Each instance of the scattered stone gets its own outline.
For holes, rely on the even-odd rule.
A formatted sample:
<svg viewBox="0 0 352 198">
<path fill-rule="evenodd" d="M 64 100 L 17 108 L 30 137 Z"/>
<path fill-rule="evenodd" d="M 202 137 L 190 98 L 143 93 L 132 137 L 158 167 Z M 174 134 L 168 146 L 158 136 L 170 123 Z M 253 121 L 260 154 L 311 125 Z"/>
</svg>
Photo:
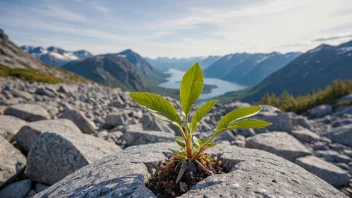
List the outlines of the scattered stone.
<svg viewBox="0 0 352 198">
<path fill-rule="evenodd" d="M 313 118 L 317 118 L 324 117 L 324 116 L 332 113 L 333 109 L 331 105 L 329 105 L 323 104 L 325 105 L 320 105 L 309 110 L 308 109 L 308 113 L 309 117 Z"/>
<path fill-rule="evenodd" d="M 93 132 L 97 129 L 97 125 L 96 127 L 95 123 L 88 119 L 86 117 L 83 113 L 77 110 L 66 110 L 65 113 L 64 111 L 60 117 L 60 118 L 64 118 L 68 119 L 72 121 L 80 128 L 83 133 L 90 134 L 95 133 Z"/>
<path fill-rule="evenodd" d="M 24 167 L 26 164 L 26 159 L 20 151 L 18 150 L 5 139 L 1 136 L 0 137 L 0 187 L 6 182 L 16 177 L 23 171 Z"/>
<path fill-rule="evenodd" d="M 52 185 L 53 184 L 82 167 L 87 165 L 109 155 L 115 155 L 122 150 L 117 146 L 89 135 L 70 133 L 63 133 L 59 134 L 54 132 L 44 132 L 39 138 L 33 146 L 30 151 L 27 158 L 26 175 L 32 180 L 40 183 Z"/>
<path fill-rule="evenodd" d="M 128 112 L 121 112 L 119 113 L 114 113 L 110 114 L 105 117 L 105 122 L 106 124 L 111 126 L 114 127 L 120 125 L 126 125 L 129 117 L 127 113 Z"/>
<path fill-rule="evenodd" d="M 322 151 L 316 151 L 315 154 L 316 156 L 324 158 L 326 161 L 331 162 L 335 162 L 340 163 L 338 162 L 346 163 L 350 163 L 348 162 L 352 161 L 348 156 L 341 154 L 338 153 L 338 152 L 330 150 Z"/>
<path fill-rule="evenodd" d="M 296 163 L 305 169 L 312 173 L 316 175 L 327 182 L 328 183 L 336 187 L 338 187 L 348 185 L 349 181 L 348 173 L 336 166 L 317 157 L 313 156 L 305 156 L 307 157 L 303 157 L 296 159 L 295 163 Z"/>
<path fill-rule="evenodd" d="M 32 182 L 28 179 L 20 181 L 11 184 L 7 186 L 0 190 L 0 197 L 3 198 L 24 198 L 31 189 Z"/>
<path fill-rule="evenodd" d="M 30 122 L 42 120 L 50 119 L 50 116 L 48 112 L 42 107 L 37 105 L 29 104 L 18 104 L 10 107 L 5 110 L 5 115 L 11 115 L 27 121 Z"/>
<path fill-rule="evenodd" d="M 16 117 L 11 116 L 7 115 L 0 115 L 0 136 L 1 136 L 8 140 L 12 140 L 10 139 L 15 135 L 16 135 L 20 128 L 26 124 L 27 124 L 27 122 Z"/>
<path fill-rule="evenodd" d="M 299 130 L 293 130 L 291 133 L 293 136 L 302 142 L 304 142 L 308 143 L 318 141 L 320 140 L 320 136 L 315 133 L 312 132 L 307 129 L 301 129 Z"/>
<path fill-rule="evenodd" d="M 35 189 L 36 193 L 38 193 L 48 188 L 49 186 L 39 183 L 36 183 L 35 185 Z"/>
<path fill-rule="evenodd" d="M 46 96 L 54 98 L 52 97 L 55 97 L 57 95 L 54 90 L 51 89 L 47 87 L 40 87 L 36 89 L 35 94 Z"/>
<path fill-rule="evenodd" d="M 297 158 L 311 154 L 311 152 L 303 145 L 296 139 L 290 135 L 284 132 L 272 132 L 270 133 L 260 134 L 247 139 L 245 145 L 246 148 L 253 148 L 262 150 L 275 154 L 284 158 L 288 160 L 293 161 Z"/>
<path fill-rule="evenodd" d="M 20 97 L 29 101 L 33 101 L 34 99 L 32 95 L 27 92 L 18 90 L 16 89 L 14 89 L 10 91 L 12 95 L 16 97 Z"/>
<path fill-rule="evenodd" d="M 263 133 L 271 131 L 276 131 L 291 132 L 292 130 L 292 122 L 290 118 L 289 114 L 285 113 L 279 113 L 265 112 L 261 112 L 256 115 L 252 118 L 259 119 L 272 123 L 271 125 L 265 128 L 261 129 L 255 129 L 256 133 Z"/>
<path fill-rule="evenodd" d="M 332 140 L 332 142 L 334 142 L 346 145 L 352 147 L 352 124 L 344 126 L 343 126 L 331 129 L 331 130 L 327 132 L 322 134 L 322 136 L 324 136 Z"/>
<path fill-rule="evenodd" d="M 146 144 L 160 142 L 171 142 L 175 140 L 175 136 L 173 134 L 165 132 L 159 131 L 145 131 L 133 130 L 129 130 L 124 134 L 124 138 L 126 142 L 127 146 L 136 145 Z"/>
</svg>

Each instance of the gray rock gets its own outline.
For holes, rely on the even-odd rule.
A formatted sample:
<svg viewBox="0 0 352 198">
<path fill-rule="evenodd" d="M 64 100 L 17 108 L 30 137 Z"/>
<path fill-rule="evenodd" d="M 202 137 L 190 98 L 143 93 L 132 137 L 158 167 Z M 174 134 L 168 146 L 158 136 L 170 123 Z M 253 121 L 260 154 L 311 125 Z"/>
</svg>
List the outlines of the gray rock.
<svg viewBox="0 0 352 198">
<path fill-rule="evenodd" d="M 337 108 L 335 112 L 332 114 L 335 116 L 350 115 L 352 115 L 352 106 L 344 106 Z"/>
<path fill-rule="evenodd" d="M 289 114 L 283 113 L 261 112 L 256 115 L 253 118 L 264 120 L 272 123 L 271 125 L 265 128 L 261 129 L 255 129 L 256 133 L 262 133 L 272 131 L 276 131 L 291 132 L 292 130 L 292 122 L 290 118 Z"/>
<path fill-rule="evenodd" d="M 144 114 L 141 120 L 140 119 L 140 123 L 142 123 L 143 127 L 144 130 L 151 131 L 160 131 L 169 132 L 175 134 L 174 130 L 173 130 L 167 125 L 169 124 L 156 118 L 149 114 Z"/>
<path fill-rule="evenodd" d="M 4 113 L 6 115 L 11 115 L 30 122 L 42 120 L 50 119 L 50 116 L 48 112 L 42 107 L 37 105 L 29 104 L 16 104 L 18 105 L 14 105 L 6 109 Z"/>
<path fill-rule="evenodd" d="M 109 105 L 112 106 L 119 108 L 122 108 L 126 106 L 123 100 L 119 97 L 117 97 L 117 98 L 111 101 Z"/>
<path fill-rule="evenodd" d="M 32 182 L 28 179 L 20 181 L 11 184 L 0 190 L 0 197 L 3 198 L 24 198 L 31 189 Z"/>
<path fill-rule="evenodd" d="M 0 187 L 6 182 L 11 179 L 16 177 L 17 176 L 23 171 L 24 167 L 26 164 L 26 159 L 20 151 L 18 150 L 5 139 L 1 136 L 0 137 Z"/>
<path fill-rule="evenodd" d="M 181 197 L 317 197 L 323 197 L 346 198 L 347 196 L 317 177 L 298 166 L 272 154 L 259 150 L 239 148 L 234 146 L 221 145 L 209 150 L 209 152 L 220 156 L 220 159 L 230 171 L 230 173 L 211 176 L 200 182 L 191 188 L 192 189 Z M 40 198 L 44 197 L 49 198 L 73 197 L 77 198 L 90 197 L 155 197 L 151 191 L 146 188 L 144 184 L 150 176 L 154 167 L 158 167 L 170 152 L 167 148 L 177 148 L 175 144 L 153 144 L 129 147 L 123 152 L 115 156 L 109 157 L 93 164 L 82 168 L 40 193 L 33 197 Z"/>
<path fill-rule="evenodd" d="M 331 105 L 323 104 L 324 105 L 320 105 L 309 110 L 308 109 L 308 113 L 309 117 L 313 118 L 317 118 L 324 117 L 324 116 L 332 113 L 333 109 Z"/>
<path fill-rule="evenodd" d="M 351 118 L 347 118 L 347 119 L 337 121 L 332 124 L 332 127 L 338 127 L 346 125 L 352 124 L 352 119 Z"/>
<path fill-rule="evenodd" d="M 320 140 L 320 136 L 315 133 L 312 132 L 307 129 L 302 129 L 298 130 L 294 130 L 291 132 L 291 136 L 292 135 L 296 138 L 302 142 L 304 142 L 308 143 Z"/>
<path fill-rule="evenodd" d="M 55 92 L 55 91 L 47 87 L 40 87 L 36 89 L 35 94 L 46 96 L 54 98 L 52 97 L 54 97 L 58 94 L 56 93 Z"/>
<path fill-rule="evenodd" d="M 10 91 L 12 95 L 14 95 L 16 97 L 20 97 L 29 101 L 33 101 L 34 100 L 33 96 L 29 93 L 24 91 L 16 90 L 18 89 L 14 89 Z"/>
<path fill-rule="evenodd" d="M 270 133 L 260 134 L 247 139 L 245 145 L 246 148 L 253 148 L 267 151 L 282 157 L 288 160 L 293 161 L 297 158 L 311 154 L 311 152 L 303 145 L 296 139 L 292 136 L 284 132 L 272 132 Z"/>
<path fill-rule="evenodd" d="M 351 160 L 348 156 L 341 154 L 335 151 L 329 150 L 323 151 L 325 150 L 320 150 L 322 151 L 316 151 L 315 154 L 316 156 L 324 158 L 327 161 L 331 162 L 335 162 L 340 163 L 338 162 L 346 163 L 348 164 Z"/>
<path fill-rule="evenodd" d="M 352 94 L 348 94 L 350 95 L 346 95 L 340 98 L 336 101 L 337 103 L 345 101 L 347 101 L 351 102 L 352 100 Z"/>
<path fill-rule="evenodd" d="M 64 118 L 68 119 L 72 121 L 80 128 L 83 133 L 90 134 L 94 133 L 94 132 L 97 128 L 97 127 L 94 122 L 86 118 L 86 116 L 81 112 L 77 110 L 66 110 L 65 113 L 64 111 L 60 117 L 60 118 Z"/>
<path fill-rule="evenodd" d="M 27 158 L 26 175 L 33 181 L 51 185 L 57 182 L 66 176 L 72 173 L 78 169 L 102 158 L 110 155 L 114 155 L 121 151 L 121 150 L 118 146 L 92 136 L 83 134 L 66 133 L 44 132 L 39 138 L 33 146 L 30 151 Z"/>
<path fill-rule="evenodd" d="M 39 183 L 36 183 L 35 186 L 35 191 L 38 193 L 48 188 L 49 186 Z"/>
<path fill-rule="evenodd" d="M 23 153 L 28 153 L 41 134 L 47 131 L 49 131 L 61 134 L 62 133 L 67 133 L 78 134 L 78 135 L 82 134 L 82 133 L 78 127 L 70 120 L 66 119 L 59 119 L 57 120 L 46 120 L 34 122 L 32 122 L 21 128 L 17 134 L 13 137 L 13 140 L 16 141 L 17 145 Z"/>
<path fill-rule="evenodd" d="M 175 140 L 175 136 L 173 134 L 165 132 L 159 131 L 150 131 L 132 130 L 126 130 L 128 131 L 124 134 L 124 138 L 126 142 L 127 146 L 136 145 L 146 144 L 160 142 L 171 142 Z"/>
<path fill-rule="evenodd" d="M 334 142 L 346 145 L 352 147 L 352 124 L 344 126 L 343 126 L 331 129 L 331 130 L 322 134 L 321 135 L 326 137 L 332 140 L 332 142 Z"/>
<path fill-rule="evenodd" d="M 121 113 L 116 113 L 108 114 L 105 118 L 105 123 L 110 126 L 114 127 L 115 126 L 122 125 L 126 125 L 129 117 L 127 113 L 128 112 L 119 112 Z"/>
<path fill-rule="evenodd" d="M 20 128 L 26 124 L 27 124 L 27 122 L 16 117 L 5 115 L 0 115 L 0 136 L 4 137 L 5 139 L 9 140 L 15 135 L 16 135 Z"/>
<path fill-rule="evenodd" d="M 296 159 L 296 163 L 310 172 L 316 175 L 327 182 L 328 183 L 336 187 L 347 185 L 348 185 L 349 181 L 348 173 L 344 171 L 338 167 L 319 158 L 314 156 L 308 156 Z"/>
<path fill-rule="evenodd" d="M 282 111 L 278 108 L 270 105 L 258 105 L 263 109 L 260 111 L 265 112 L 279 113 Z"/>
</svg>

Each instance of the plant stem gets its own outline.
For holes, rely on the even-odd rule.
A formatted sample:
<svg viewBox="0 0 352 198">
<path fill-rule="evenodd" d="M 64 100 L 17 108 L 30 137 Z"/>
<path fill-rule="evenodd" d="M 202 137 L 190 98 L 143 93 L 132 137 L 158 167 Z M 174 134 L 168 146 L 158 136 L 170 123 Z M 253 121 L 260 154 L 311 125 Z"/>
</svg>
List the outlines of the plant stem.
<svg viewBox="0 0 352 198">
<path fill-rule="evenodd" d="M 188 159 L 192 159 L 192 135 L 189 130 L 188 127 L 188 115 L 186 115 L 185 126 L 185 130 L 187 137 L 187 139 L 185 139 L 186 145 L 186 150 Z"/>
<path fill-rule="evenodd" d="M 194 160 L 195 162 L 201 170 L 202 170 L 209 176 L 211 176 L 215 174 L 213 172 L 209 170 L 205 167 L 197 160 L 196 159 Z"/>
</svg>

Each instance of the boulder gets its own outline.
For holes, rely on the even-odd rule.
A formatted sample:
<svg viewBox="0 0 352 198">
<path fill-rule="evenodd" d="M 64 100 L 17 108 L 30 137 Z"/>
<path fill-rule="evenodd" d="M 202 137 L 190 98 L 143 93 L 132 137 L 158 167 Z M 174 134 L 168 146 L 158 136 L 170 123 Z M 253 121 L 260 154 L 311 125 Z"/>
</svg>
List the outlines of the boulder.
<svg viewBox="0 0 352 198">
<path fill-rule="evenodd" d="M 90 134 L 94 133 L 94 132 L 97 128 L 97 127 L 94 122 L 90 120 L 81 112 L 77 110 L 65 110 L 60 117 L 61 118 L 65 118 L 70 120 L 74 122 L 80 129 L 83 133 Z"/>
<path fill-rule="evenodd" d="M 338 103 L 346 101 L 351 102 L 352 102 L 352 94 L 348 94 L 350 95 L 346 95 L 340 98 L 336 101 Z"/>
<path fill-rule="evenodd" d="M 113 127 L 120 125 L 126 125 L 129 117 L 127 112 L 119 112 L 121 113 L 116 113 L 108 114 L 105 118 L 105 124 L 106 124 Z"/>
<path fill-rule="evenodd" d="M 31 189 L 32 182 L 28 179 L 20 181 L 11 184 L 7 186 L 0 190 L 0 197 L 3 198 L 24 198 Z"/>
<path fill-rule="evenodd" d="M 128 131 L 124 134 L 124 138 L 126 142 L 127 146 L 136 145 L 146 144 L 160 142 L 170 142 L 175 141 L 175 137 L 173 134 L 165 132 L 159 131 L 152 131 L 134 130 L 126 130 Z"/>
<path fill-rule="evenodd" d="M 284 158 L 288 160 L 293 161 L 297 158 L 302 157 L 307 155 L 311 155 L 311 152 L 295 138 L 287 133 L 283 132 L 270 132 L 272 133 L 268 133 L 256 135 L 247 139 L 245 145 L 246 148 L 253 148 L 267 151 L 268 152 L 275 154 Z"/>
<path fill-rule="evenodd" d="M 343 185 L 348 185 L 349 181 L 348 173 L 344 171 L 340 168 L 315 156 L 304 156 L 306 157 L 297 158 L 295 162 L 302 167 L 312 173 L 316 175 L 320 178 L 324 180 L 328 183 L 336 187 L 345 186 Z"/>
<path fill-rule="evenodd" d="M 291 132 L 292 130 L 292 122 L 290 118 L 289 114 L 285 113 L 281 113 L 265 112 L 261 112 L 256 115 L 252 118 L 259 119 L 272 123 L 271 125 L 265 128 L 261 129 L 255 129 L 256 133 L 262 133 L 272 131 L 276 131 Z"/>
<path fill-rule="evenodd" d="M 297 139 L 302 142 L 304 142 L 308 143 L 320 140 L 320 136 L 315 133 L 310 131 L 310 130 L 302 128 L 298 130 L 294 130 L 291 132 L 291 136 L 292 135 Z"/>
<path fill-rule="evenodd" d="M 45 184 L 51 185 L 53 184 L 82 167 L 92 163 L 104 157 L 117 154 L 122 150 L 119 147 L 113 144 L 89 135 L 70 133 L 59 133 L 49 131 L 42 134 L 33 146 L 30 151 L 27 158 L 26 175 L 33 181 Z"/>
<path fill-rule="evenodd" d="M 126 106 L 125 102 L 119 97 L 117 97 L 117 98 L 111 101 L 109 105 L 112 106 L 119 108 L 122 108 Z"/>
<path fill-rule="evenodd" d="M 324 117 L 324 116 L 332 113 L 333 109 L 331 105 L 323 104 L 324 105 L 320 105 L 309 110 L 308 109 L 308 113 L 309 117 L 313 118 L 317 118 Z"/>
<path fill-rule="evenodd" d="M 4 114 L 7 115 L 11 115 L 30 122 L 42 120 L 50 119 L 50 116 L 48 112 L 42 107 L 38 105 L 30 104 L 19 104 L 11 106 L 5 110 Z"/>
<path fill-rule="evenodd" d="M 16 117 L 11 116 L 7 115 L 0 115 L 0 136 L 1 136 L 8 140 L 11 140 L 12 137 L 17 134 L 17 133 L 20 129 L 20 128 L 26 124 L 27 124 L 27 122 Z"/>
<path fill-rule="evenodd" d="M 5 139 L 1 136 L 0 137 L 0 187 L 7 181 L 16 177 L 23 171 L 24 167 L 26 164 L 26 159 L 23 154 Z"/>
<path fill-rule="evenodd" d="M 334 142 L 346 145 L 352 147 L 352 124 L 348 124 L 350 125 L 347 125 L 331 129 L 331 130 L 321 134 L 321 135 L 331 139 L 332 142 Z"/>
<path fill-rule="evenodd" d="M 230 172 L 226 174 L 221 174 L 208 177 L 194 186 L 186 193 L 180 197 L 295 197 L 308 197 L 317 198 L 323 197 L 346 198 L 347 196 L 322 180 L 295 164 L 267 152 L 251 149 L 240 148 L 233 146 L 220 145 L 208 150 L 208 152 L 219 156 L 219 158 Z M 178 148 L 176 144 L 157 143 L 130 147 L 117 155 L 100 160 L 100 161 L 82 168 L 45 190 L 34 196 L 34 198 L 49 198 L 74 197 L 78 198 L 89 197 L 156 197 L 144 184 L 154 171 L 153 169 L 159 167 L 164 160 L 172 155 L 168 149 Z"/>
<path fill-rule="evenodd" d="M 28 153 L 31 148 L 33 145 L 37 140 L 41 134 L 47 131 L 49 131 L 61 134 L 61 133 L 76 134 L 80 135 L 82 133 L 78 127 L 71 121 L 67 119 L 59 119 L 57 120 L 46 120 L 34 122 L 32 122 L 28 124 L 21 128 L 17 134 L 13 137 L 13 140 L 16 141 L 17 145 L 23 153 Z"/>
</svg>

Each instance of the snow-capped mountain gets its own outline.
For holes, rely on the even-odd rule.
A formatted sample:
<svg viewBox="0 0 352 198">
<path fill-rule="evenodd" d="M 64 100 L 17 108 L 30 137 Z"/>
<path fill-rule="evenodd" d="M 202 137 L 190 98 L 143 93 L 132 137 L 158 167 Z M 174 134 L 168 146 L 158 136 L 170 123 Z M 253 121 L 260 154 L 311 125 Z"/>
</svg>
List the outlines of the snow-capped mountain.
<svg viewBox="0 0 352 198">
<path fill-rule="evenodd" d="M 161 71 L 167 71 L 167 70 L 172 68 L 173 69 L 186 70 L 195 63 L 199 61 L 200 66 L 204 69 L 208 67 L 213 63 L 219 59 L 220 59 L 220 56 L 209 56 L 205 57 L 199 57 L 181 58 L 177 58 L 159 57 L 155 59 L 149 58 L 145 58 L 151 65 Z"/>
<path fill-rule="evenodd" d="M 56 47 L 51 46 L 51 47 L 46 48 L 30 46 L 21 46 L 21 49 L 29 53 L 34 57 L 49 65 L 57 67 L 60 67 L 69 62 L 82 59 L 93 56 L 90 52 L 84 50 L 74 51 L 67 51 L 63 49 Z"/>
</svg>

